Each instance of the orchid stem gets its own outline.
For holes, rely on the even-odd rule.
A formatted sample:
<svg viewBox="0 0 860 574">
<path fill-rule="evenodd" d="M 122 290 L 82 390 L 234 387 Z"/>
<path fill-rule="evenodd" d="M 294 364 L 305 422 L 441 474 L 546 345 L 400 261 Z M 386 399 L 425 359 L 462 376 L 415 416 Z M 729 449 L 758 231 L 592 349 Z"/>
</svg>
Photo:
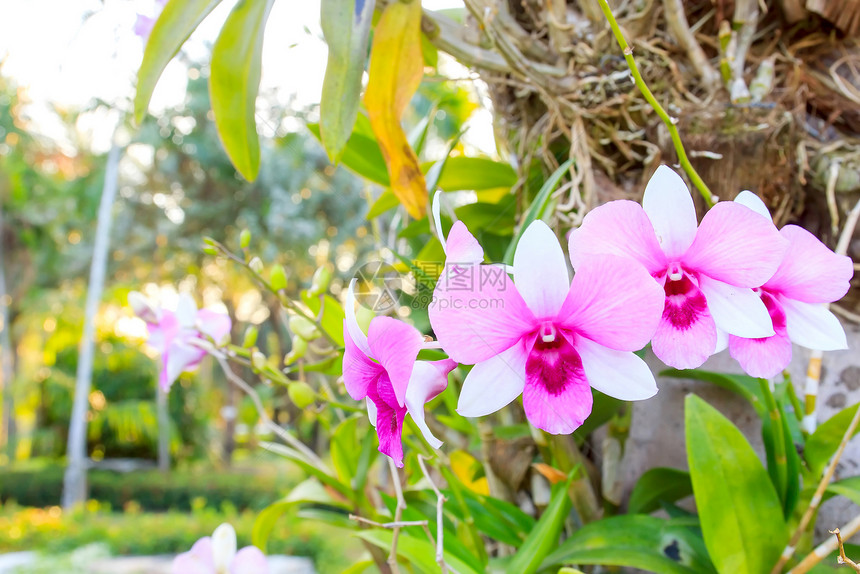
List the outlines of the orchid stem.
<svg viewBox="0 0 860 574">
<path fill-rule="evenodd" d="M 677 118 L 670 117 L 654 96 L 643 79 L 633 56 L 633 50 L 628 44 L 606 0 L 598 0 L 601 8 L 623 53 L 635 83 L 646 100 L 667 127 L 681 166 L 693 184 L 699 191 L 708 207 L 714 206 L 715 200 L 713 194 L 692 165 L 683 146 L 677 126 Z"/>
<path fill-rule="evenodd" d="M 207 240 L 226 257 L 237 264 L 243 267 L 253 276 L 257 283 L 276 296 L 279 302 L 285 307 L 290 309 L 299 315 L 316 325 L 320 333 L 336 348 L 341 347 L 333 337 L 325 331 L 321 323 L 321 318 L 316 317 L 307 312 L 294 302 L 287 297 L 280 291 L 273 289 L 269 283 L 262 275 L 250 267 L 247 262 L 233 253 L 225 246 L 219 242 L 212 239 Z M 320 315 L 321 315 L 325 305 L 321 305 Z"/>
<path fill-rule="evenodd" d="M 290 446 L 306 457 L 318 467 L 326 472 L 331 472 L 319 456 L 298 439 L 273 421 L 268 415 L 258 393 L 245 381 L 231 370 L 224 354 L 217 349 L 205 347 L 198 345 L 205 349 L 216 359 L 227 378 L 250 397 L 263 424 Z"/>
<path fill-rule="evenodd" d="M 823 495 L 832 478 L 838 463 L 849 441 L 860 423 L 860 407 L 855 413 L 843 436 L 839 447 L 830 462 L 810 501 L 809 505 L 778 561 L 772 570 L 770 574 L 779 574 L 786 563 L 793 555 L 798 541 L 809 525 L 822 500 Z"/>
<path fill-rule="evenodd" d="M 393 574 L 399 574 L 400 572 L 397 560 L 397 547 L 400 530 L 400 524 L 403 510 L 407 507 L 403 495 L 398 470 L 393 460 L 389 457 L 387 457 L 393 485 L 396 497 L 396 504 L 394 520 L 392 530 L 393 534 L 392 538 L 391 549 L 388 559 L 388 563 Z"/>
<path fill-rule="evenodd" d="M 443 574 L 448 573 L 448 567 L 444 559 L 444 537 L 443 506 L 446 499 L 432 479 L 427 469 L 422 455 L 418 455 L 418 461 L 422 472 L 430 484 L 432 489 L 437 497 L 436 512 L 437 510 L 437 532 L 435 544 L 436 548 L 436 561 L 440 568 Z"/>
<path fill-rule="evenodd" d="M 771 384 L 767 379 L 759 378 L 759 383 L 770 419 L 773 439 L 773 451 L 774 466 L 772 479 L 774 480 L 776 489 L 779 494 L 780 499 L 784 501 L 788 483 L 788 474 L 786 445 L 783 422 L 783 418 L 771 389 Z"/>
</svg>

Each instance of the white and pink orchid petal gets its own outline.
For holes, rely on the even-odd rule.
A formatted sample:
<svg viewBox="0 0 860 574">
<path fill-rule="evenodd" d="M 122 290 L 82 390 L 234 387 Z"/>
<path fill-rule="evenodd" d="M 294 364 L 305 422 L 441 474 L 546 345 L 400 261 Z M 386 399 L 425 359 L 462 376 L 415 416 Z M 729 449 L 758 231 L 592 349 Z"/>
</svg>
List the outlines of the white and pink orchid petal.
<svg viewBox="0 0 860 574">
<path fill-rule="evenodd" d="M 470 233 L 465 225 L 462 221 L 456 221 L 451 228 L 447 239 L 446 256 L 446 265 L 454 264 L 463 265 L 478 264 L 484 261 L 484 254 L 483 249 L 474 236 Z"/>
<path fill-rule="evenodd" d="M 136 315 L 148 323 L 157 323 L 159 318 L 159 308 L 141 293 L 137 291 L 131 291 L 128 295 L 128 301 Z"/>
<path fill-rule="evenodd" d="M 229 315 L 208 309 L 203 309 L 197 312 L 196 328 L 204 335 L 212 339 L 216 344 L 220 344 L 230 333 L 231 329 L 231 321 Z"/>
<path fill-rule="evenodd" d="M 369 420 L 372 426 L 376 428 L 377 420 L 377 410 L 376 406 L 372 400 L 368 396 L 366 399 L 366 406 Z"/>
<path fill-rule="evenodd" d="M 713 318 L 717 328 L 739 337 L 750 338 L 770 337 L 774 334 L 771 318 L 765 305 L 758 294 L 751 289 L 733 286 L 700 274 L 699 279 L 699 289 L 704 293 L 710 313 Z"/>
<path fill-rule="evenodd" d="M 554 341 L 546 343 L 538 339 L 528 357 L 525 368 L 526 378 L 523 394 L 523 407 L 529 421 L 535 426 L 551 434 L 569 434 L 578 428 L 591 413 L 593 401 L 593 396 L 584 371 L 580 357 L 565 337 L 561 336 Z"/>
<path fill-rule="evenodd" d="M 791 341 L 786 333 L 782 330 L 773 336 L 755 339 L 730 336 L 729 343 L 729 354 L 736 360 L 747 374 L 754 377 L 767 378 L 772 378 L 778 375 L 787 367 L 791 360 L 792 354 L 792 348 Z"/>
<path fill-rule="evenodd" d="M 578 337 L 575 342 L 575 349 L 579 353 L 586 378 L 592 387 L 609 396 L 626 401 L 643 400 L 654 396 L 658 390 L 654 376 L 647 364 L 638 356 L 631 352 L 612 350 L 582 337 Z"/>
<path fill-rule="evenodd" d="M 383 366 L 390 380 L 399 406 L 404 406 L 408 385 L 418 353 L 422 349 L 423 337 L 419 331 L 412 326 L 402 321 L 388 317 L 380 316 L 373 319 L 370 324 L 368 335 L 368 343 L 372 352 L 372 356 Z"/>
<path fill-rule="evenodd" d="M 381 381 L 377 388 L 370 390 L 369 397 L 374 402 L 376 409 L 376 429 L 379 441 L 378 451 L 391 458 L 398 467 L 403 467 L 402 426 L 407 411 L 406 407 L 399 407 L 390 384 L 385 381 Z"/>
<path fill-rule="evenodd" d="M 215 570 L 215 565 L 213 559 L 213 552 L 212 539 L 208 536 L 200 539 L 193 545 L 190 551 L 178 555 L 173 561 L 171 570 L 173 574 L 212 574 Z"/>
<path fill-rule="evenodd" d="M 363 353 L 368 356 L 372 355 L 367 341 L 367 337 L 358 324 L 355 312 L 355 287 L 357 279 L 353 278 L 350 282 L 348 288 L 344 306 L 345 316 L 345 334 L 348 332 L 355 346 Z"/>
<path fill-rule="evenodd" d="M 163 356 L 166 352 L 168 347 L 179 331 L 180 327 L 175 315 L 171 310 L 162 310 L 158 323 L 148 323 L 147 327 L 149 335 L 147 343 L 157 350 Z"/>
<path fill-rule="evenodd" d="M 197 318 L 197 307 L 193 297 L 186 293 L 180 293 L 178 298 L 176 310 L 176 316 L 180 326 L 187 328 L 194 328 Z"/>
<path fill-rule="evenodd" d="M 772 222 L 772 217 L 767 207 L 761 199 L 754 193 L 748 190 L 744 190 L 739 193 L 734 200 L 735 202 L 745 206 L 764 217 L 769 221 Z"/>
<path fill-rule="evenodd" d="M 580 227 L 572 231 L 569 238 L 569 252 L 573 268 L 578 270 L 584 257 L 598 255 L 613 255 L 633 258 L 641 264 L 654 276 L 667 268 L 666 257 L 657 241 L 653 226 L 641 206 L 637 203 L 627 200 L 615 200 L 593 209 L 586 215 Z"/>
<path fill-rule="evenodd" d="M 229 570 L 229 574 L 268 574 L 269 570 L 268 563 L 266 557 L 259 549 L 253 546 L 247 546 L 238 551 Z"/>
<path fill-rule="evenodd" d="M 635 351 L 645 346 L 655 332 L 663 309 L 664 293 L 660 286 L 643 267 L 628 259 L 607 255 L 583 257 L 579 268 L 574 276 L 569 292 L 558 317 L 560 324 L 604 346 L 621 351 Z"/>
<path fill-rule="evenodd" d="M 363 352 L 355 344 L 349 331 L 345 325 L 344 334 L 344 341 L 345 345 L 343 359 L 343 379 L 348 394 L 355 400 L 361 400 L 367 396 L 369 386 L 374 385 L 384 369 L 380 364 L 373 361 Z"/>
<path fill-rule="evenodd" d="M 169 391 L 170 387 L 179 377 L 183 372 L 190 369 L 198 364 L 206 354 L 204 350 L 191 345 L 180 339 L 175 339 L 170 345 L 167 351 L 162 357 L 163 366 L 160 378 L 160 383 L 161 387 L 165 392 Z"/>
<path fill-rule="evenodd" d="M 848 349 L 847 341 L 844 329 L 836 316 L 822 305 L 802 302 L 782 297 L 778 297 L 779 302 L 782 306 L 786 317 L 788 335 L 792 342 L 811 349 L 823 351 L 828 351 Z"/>
<path fill-rule="evenodd" d="M 570 289 L 570 283 L 565 258 L 559 242 L 552 230 L 542 220 L 535 220 L 523 233 L 516 247 L 513 264 L 514 270 L 514 280 L 518 290 L 537 319 L 550 319 L 555 317 L 561 308 Z"/>
<path fill-rule="evenodd" d="M 747 207 L 734 202 L 720 202 L 710 209 L 703 219 L 692 245 L 681 261 L 685 269 L 692 270 L 732 285 L 752 288 L 761 286 L 773 275 L 782 260 L 789 243 L 781 237 L 772 223 Z"/>
<path fill-rule="evenodd" d="M 828 303 L 839 300 L 849 290 L 849 282 L 854 273 L 853 264 L 850 258 L 833 252 L 811 233 L 800 227 L 793 225 L 787 225 L 779 232 L 789 244 L 784 260 L 771 278 L 764 284 L 768 290 L 778 292 L 788 298 L 808 303 Z"/>
<path fill-rule="evenodd" d="M 697 233 L 697 218 L 694 204 L 688 187 L 677 173 L 666 165 L 660 165 L 647 184 L 642 201 L 643 208 L 649 219 L 657 236 L 657 240 L 663 251 L 670 260 L 675 260 L 681 257 L 693 243 Z"/>
<path fill-rule="evenodd" d="M 448 382 L 448 373 L 456 367 L 457 363 L 449 359 L 434 362 L 422 361 L 416 362 L 406 395 L 406 408 L 430 446 L 436 449 L 441 448 L 442 442 L 433 435 L 426 422 L 424 405 L 446 389 Z"/>
<path fill-rule="evenodd" d="M 457 413 L 465 417 L 478 417 L 488 415 L 505 407 L 522 393 L 525 385 L 525 366 L 528 354 L 528 342 L 520 340 L 510 348 L 488 359 L 476 364 L 465 378 L 458 401 Z"/>
<path fill-rule="evenodd" d="M 667 365 L 680 369 L 695 368 L 701 366 L 717 346 L 717 330 L 714 320 L 709 311 L 705 296 L 686 274 L 682 279 L 675 281 L 667 281 L 665 285 L 665 303 L 661 320 L 652 340 L 652 349 L 656 356 Z"/>
<path fill-rule="evenodd" d="M 223 523 L 214 530 L 212 537 L 213 560 L 216 572 L 227 572 L 231 565 L 237 552 L 237 542 L 236 533 L 233 527 L 228 523 Z"/>
<path fill-rule="evenodd" d="M 450 358 L 460 363 L 473 364 L 486 360 L 509 348 L 527 333 L 535 329 L 537 325 L 536 320 L 515 286 L 503 269 L 490 266 L 475 266 L 474 271 L 481 274 L 468 289 L 455 289 L 440 281 L 435 289 L 434 298 L 428 309 L 429 318 L 437 339 Z M 486 280 L 488 273 L 498 273 L 498 280 Z"/>
<path fill-rule="evenodd" d="M 725 331 L 717 327 L 717 340 L 715 348 L 713 354 L 716 354 L 728 348 L 730 335 Z"/>
</svg>

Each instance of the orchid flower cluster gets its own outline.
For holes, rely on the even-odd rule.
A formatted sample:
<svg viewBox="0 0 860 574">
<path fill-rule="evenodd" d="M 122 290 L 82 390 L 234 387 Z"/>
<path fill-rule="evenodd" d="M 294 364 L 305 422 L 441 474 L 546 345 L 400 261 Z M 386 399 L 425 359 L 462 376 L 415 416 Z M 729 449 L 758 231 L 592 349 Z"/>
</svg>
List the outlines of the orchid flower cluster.
<svg viewBox="0 0 860 574">
<path fill-rule="evenodd" d="M 467 418 L 493 414 L 521 396 L 526 417 L 534 426 L 552 434 L 571 434 L 592 412 L 591 387 L 620 400 L 644 400 L 657 393 L 656 379 L 645 362 L 635 353 L 650 343 L 654 354 L 668 365 L 682 370 L 701 366 L 709 356 L 726 348 L 748 374 L 768 379 L 780 373 L 791 360 L 791 342 L 823 351 L 847 348 L 845 334 L 838 320 L 822 304 L 836 301 L 846 293 L 854 270 L 850 258 L 833 253 L 809 232 L 790 224 L 778 231 L 762 201 L 746 190 L 735 201 L 718 203 L 698 222 L 692 196 L 678 173 L 661 165 L 647 184 L 642 204 L 626 200 L 612 201 L 591 211 L 569 237 L 569 255 L 574 274 L 571 281 L 561 244 L 548 226 L 538 219 L 525 229 L 517 244 L 512 267 L 484 263 L 484 250 L 462 222 L 455 222 L 446 238 L 442 232 L 438 193 L 432 205 L 436 230 L 446 254 L 446 266 L 435 287 L 428 315 L 438 342 L 427 342 L 413 326 L 386 316 L 373 317 L 366 336 L 357 323 L 354 306 L 354 279 L 349 287 L 345 310 L 343 379 L 348 393 L 356 400 L 366 399 L 369 416 L 377 431 L 381 451 L 403 466 L 402 427 L 406 413 L 410 414 L 431 446 L 441 446 L 424 419 L 424 404 L 446 389 L 448 375 L 459 363 L 472 366 L 463 383 L 456 411 Z M 420 350 L 440 346 L 450 358 L 438 361 L 417 360 Z M 462 288 L 462 277 L 472 278 L 467 289 Z"/>
<path fill-rule="evenodd" d="M 146 322 L 149 336 L 148 342 L 161 356 L 161 367 L 159 375 L 159 386 L 166 393 L 180 374 L 197 366 L 208 352 L 200 343 L 211 340 L 217 343 L 229 335 L 232 325 L 228 315 L 209 309 L 198 310 L 194 300 L 189 294 L 181 293 L 175 310 L 163 309 L 149 300 L 139 292 L 134 291 L 128 294 L 129 304 L 138 316 Z"/>
</svg>

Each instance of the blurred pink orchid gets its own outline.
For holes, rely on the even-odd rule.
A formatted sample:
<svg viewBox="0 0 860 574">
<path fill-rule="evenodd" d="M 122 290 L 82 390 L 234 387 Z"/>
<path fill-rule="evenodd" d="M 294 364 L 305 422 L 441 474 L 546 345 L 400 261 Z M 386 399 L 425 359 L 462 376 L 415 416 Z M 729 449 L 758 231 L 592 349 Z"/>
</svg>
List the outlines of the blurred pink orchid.
<svg viewBox="0 0 860 574">
<path fill-rule="evenodd" d="M 788 245 L 774 227 L 745 206 L 731 202 L 719 203 L 709 210 L 698 227 L 693 199 L 683 181 L 671 168 L 660 166 L 647 184 L 642 204 L 624 200 L 610 202 L 593 210 L 586 215 L 580 228 L 571 233 L 570 256 L 576 270 L 588 255 L 622 255 L 640 262 L 664 289 L 665 301 L 661 321 L 652 341 L 653 352 L 666 364 L 678 368 L 694 368 L 700 366 L 718 348 L 718 328 L 730 334 L 745 337 L 767 337 L 775 334 L 770 316 L 763 300 L 752 290 L 768 280 L 782 261 Z"/>
<path fill-rule="evenodd" d="M 143 41 L 147 40 L 153 29 L 160 13 L 165 5 L 167 4 L 167 0 L 155 0 L 155 1 L 150 10 L 149 14 L 137 13 L 134 28 L 134 34 L 141 38 Z"/>
<path fill-rule="evenodd" d="M 379 439 L 379 451 L 391 458 L 399 468 L 403 466 L 402 427 L 406 413 L 410 414 L 432 448 L 439 448 L 442 442 L 433 435 L 425 420 L 424 405 L 448 387 L 448 373 L 456 367 L 456 363 L 450 359 L 435 361 L 416 361 L 423 344 L 423 337 L 414 327 L 390 317 L 378 316 L 371 321 L 367 336 L 360 328 L 355 317 L 354 300 L 355 278 L 349 286 L 345 308 L 344 332 L 345 348 L 343 360 L 343 375 L 346 388 L 351 397 L 356 400 L 366 399 L 370 421 L 376 428 Z"/>
<path fill-rule="evenodd" d="M 194 544 L 190 551 L 177 556 L 172 563 L 172 574 L 268 574 L 269 570 L 267 561 L 263 553 L 257 547 L 249 546 L 237 551 L 237 543 L 235 531 L 231 525 L 225 523 L 217 527 L 211 538 L 207 536 L 200 539 Z"/>
<path fill-rule="evenodd" d="M 847 348 L 846 336 L 840 322 L 823 304 L 837 301 L 848 291 L 853 273 L 853 265 L 850 258 L 836 254 L 805 229 L 794 225 L 786 225 L 778 232 L 790 243 L 787 252 L 775 274 L 756 290 L 771 315 L 775 332 L 774 336 L 758 338 L 729 337 L 729 352 L 749 375 L 764 378 L 774 377 L 787 367 L 792 357 L 792 342 L 811 349 L 829 351 Z M 758 213 L 772 223 L 771 215 L 759 197 L 748 191 L 744 191 L 734 200 Z"/>
<path fill-rule="evenodd" d="M 207 309 L 198 310 L 192 297 L 186 294 L 180 294 L 175 312 L 156 307 L 141 294 L 133 291 L 129 295 L 129 303 L 139 317 L 146 321 L 149 334 L 148 343 L 161 354 L 162 367 L 159 377 L 159 384 L 163 390 L 167 391 L 180 374 L 198 365 L 206 354 L 205 350 L 196 345 L 194 341 L 203 341 L 211 339 L 218 343 L 230 333 L 231 323 L 228 315 Z"/>
<path fill-rule="evenodd" d="M 430 322 L 444 350 L 457 362 L 475 365 L 465 379 L 457 410 L 462 416 L 477 417 L 497 411 L 522 394 L 525 413 L 532 424 L 552 434 L 572 433 L 589 416 L 592 406 L 591 387 L 623 400 L 646 399 L 658 391 L 650 368 L 632 352 L 643 347 L 655 332 L 663 305 L 663 292 L 643 268 L 619 257 L 586 258 L 571 283 L 566 262 L 557 238 L 546 224 L 537 220 L 526 229 L 516 248 L 513 266 L 514 284 L 504 275 L 505 281 L 477 281 L 470 290 L 437 287 L 435 300 L 429 309 Z"/>
</svg>

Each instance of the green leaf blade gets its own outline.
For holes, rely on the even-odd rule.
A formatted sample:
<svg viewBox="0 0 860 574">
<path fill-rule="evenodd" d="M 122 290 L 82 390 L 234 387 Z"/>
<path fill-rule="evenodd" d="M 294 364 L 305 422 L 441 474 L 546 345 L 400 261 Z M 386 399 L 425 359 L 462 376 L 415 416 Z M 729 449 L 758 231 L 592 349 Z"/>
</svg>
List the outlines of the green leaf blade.
<svg viewBox="0 0 860 574">
<path fill-rule="evenodd" d="M 685 403 L 685 417 L 687 452 L 691 478 L 699 512 L 704 540 L 715 566 L 720 574 L 758 574 L 769 571 L 776 562 L 787 540 L 787 534 L 781 502 L 767 472 L 744 436 L 729 420 L 697 396 L 689 394 Z"/>
<path fill-rule="evenodd" d="M 147 41 L 143 59 L 137 78 L 137 86 L 134 102 L 134 110 L 135 120 L 138 124 L 142 122 L 147 110 L 154 90 L 159 79 L 165 68 L 188 38 L 211 11 L 220 4 L 221 0 L 170 0 L 165 6 L 154 26 Z"/>
<path fill-rule="evenodd" d="M 256 99 L 260 85 L 263 31 L 274 0 L 240 0 L 229 15 L 213 47 L 210 77 L 210 96 L 217 130 L 226 152 L 237 171 L 248 181 L 253 181 L 258 174 L 260 161 L 260 146 L 255 123 Z"/>
<path fill-rule="evenodd" d="M 358 115 L 360 100 L 361 82 L 367 57 L 372 18 L 375 3 L 367 0 L 321 0 L 321 24 L 324 36 L 329 47 L 328 60 L 322 90 L 320 113 L 320 129 L 322 143 L 332 163 L 338 162 L 346 147 Z"/>
<path fill-rule="evenodd" d="M 561 566 L 565 564 L 623 566 L 646 570 L 658 574 L 672 574 L 715 573 L 714 567 L 709 561 L 703 541 L 688 528 L 673 520 L 667 520 L 645 515 L 623 515 L 608 518 L 585 525 L 559 546 L 543 563 L 544 568 Z"/>
<path fill-rule="evenodd" d="M 661 508 L 660 503 L 665 502 L 673 503 L 686 497 L 693 493 L 692 485 L 689 473 L 678 469 L 661 467 L 657 467 L 649 470 L 642 475 L 634 487 L 628 503 L 628 513 L 633 514 L 647 514 Z"/>
</svg>

